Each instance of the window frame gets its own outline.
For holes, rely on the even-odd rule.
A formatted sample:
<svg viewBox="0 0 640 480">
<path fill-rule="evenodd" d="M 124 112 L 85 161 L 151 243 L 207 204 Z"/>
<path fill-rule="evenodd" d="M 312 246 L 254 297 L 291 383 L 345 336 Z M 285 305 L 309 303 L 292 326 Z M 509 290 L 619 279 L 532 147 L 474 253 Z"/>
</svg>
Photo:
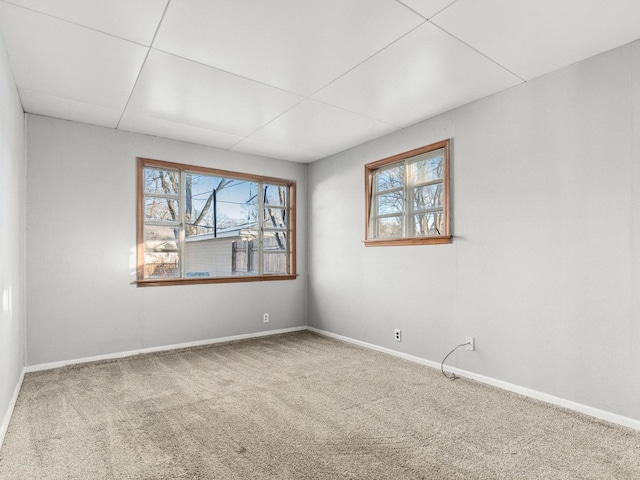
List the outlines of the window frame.
<svg viewBox="0 0 640 480">
<path fill-rule="evenodd" d="M 217 283 L 235 283 L 264 281 L 289 280 L 297 278 L 296 243 L 296 182 L 291 180 L 212 168 L 138 157 L 137 162 L 137 249 L 137 276 L 135 284 L 139 287 L 185 285 Z M 283 274 L 240 275 L 219 277 L 186 277 L 159 279 L 144 279 L 145 253 L 145 241 L 144 237 L 145 219 L 145 200 L 144 171 L 145 167 L 173 170 L 178 170 L 181 176 L 185 173 L 196 173 L 284 186 L 288 187 L 288 215 L 289 273 Z M 261 226 L 261 238 L 265 228 Z M 260 211 L 258 216 L 261 217 L 263 212 Z M 177 192 L 179 197 L 182 192 Z M 181 258 L 181 262 L 185 260 Z"/>
<path fill-rule="evenodd" d="M 364 242 L 365 246 L 393 246 L 416 245 L 443 244 L 452 243 L 451 215 L 450 148 L 451 141 L 448 139 L 372 162 L 365 165 L 365 238 Z M 372 201 L 375 197 L 374 192 L 374 177 L 377 170 L 390 167 L 394 164 L 402 164 L 414 157 L 444 148 L 444 170 L 443 174 L 444 196 L 443 212 L 445 224 L 445 231 L 443 235 L 433 236 L 418 236 L 390 238 L 370 238 L 372 222 Z M 405 194 L 403 209 L 401 213 L 403 220 L 403 225 L 410 213 L 406 205 L 407 198 Z M 407 173 L 405 172 L 402 189 L 406 192 L 407 188 Z"/>
</svg>

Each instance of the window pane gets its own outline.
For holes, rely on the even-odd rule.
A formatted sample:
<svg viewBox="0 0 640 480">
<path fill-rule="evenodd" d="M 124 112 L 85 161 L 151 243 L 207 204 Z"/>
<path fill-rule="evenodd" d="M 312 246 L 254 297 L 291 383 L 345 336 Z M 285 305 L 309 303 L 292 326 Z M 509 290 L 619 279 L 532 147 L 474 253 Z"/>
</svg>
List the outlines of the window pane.
<svg viewBox="0 0 640 480">
<path fill-rule="evenodd" d="M 170 170 L 164 170 L 146 167 L 144 170 L 144 189 L 145 193 L 178 195 L 179 191 L 179 172 Z"/>
<path fill-rule="evenodd" d="M 416 184 L 423 183 L 435 180 L 442 179 L 444 174 L 444 155 L 441 153 L 436 156 L 430 156 L 411 163 L 409 164 L 410 180 L 412 184 Z"/>
<path fill-rule="evenodd" d="M 185 235 L 189 237 L 194 235 L 213 234 L 217 236 L 234 234 L 242 227 L 256 224 L 258 184 L 250 181 L 188 172 L 185 176 Z"/>
<path fill-rule="evenodd" d="M 186 173 L 185 178 L 185 236 L 189 237 L 199 235 L 212 235 L 216 237 L 238 235 L 240 228 L 257 224 L 257 203 L 258 183 L 250 181 L 195 173 Z"/>
<path fill-rule="evenodd" d="M 402 217 L 398 216 L 399 217 L 393 217 L 381 218 L 377 219 L 377 238 L 393 238 L 402 237 Z"/>
<path fill-rule="evenodd" d="M 265 274 L 287 274 L 288 272 L 287 260 L 288 256 L 287 254 L 275 253 L 265 253 L 263 256 L 263 270 Z"/>
<path fill-rule="evenodd" d="M 217 239 L 212 236 L 193 236 L 185 240 L 183 252 L 184 254 L 184 268 L 185 276 L 190 278 L 197 277 L 226 276 L 231 276 L 231 267 L 232 255 L 231 240 L 227 239 Z"/>
<path fill-rule="evenodd" d="M 377 214 L 382 215 L 394 213 L 402 213 L 404 209 L 404 196 L 403 191 L 397 191 L 392 193 L 382 194 L 377 196 L 378 202 Z"/>
<path fill-rule="evenodd" d="M 287 187 L 279 185 L 269 185 L 265 184 L 263 187 L 263 203 L 266 205 L 287 205 L 286 197 L 287 191 Z"/>
<path fill-rule="evenodd" d="M 400 165 L 382 170 L 376 171 L 374 181 L 378 192 L 389 190 L 402 187 L 404 182 L 404 164 L 400 164 Z"/>
<path fill-rule="evenodd" d="M 177 222 L 179 218 L 179 210 L 178 212 L 179 205 L 178 200 L 173 199 L 154 197 L 145 197 L 145 221 L 158 221 Z"/>
<path fill-rule="evenodd" d="M 286 214 L 287 210 L 283 208 L 274 208 L 268 207 L 264 209 L 264 224 L 265 228 L 287 228 L 286 219 Z"/>
<path fill-rule="evenodd" d="M 177 251 L 178 247 L 179 231 L 177 227 L 151 226 L 147 226 L 145 229 L 145 251 L 164 252 L 173 251 Z"/>
<path fill-rule="evenodd" d="M 214 191 L 220 181 L 215 177 L 191 173 L 185 173 L 185 237 L 207 234 L 215 234 L 214 223 L 214 211 L 217 207 L 217 199 L 214 199 Z"/>
<path fill-rule="evenodd" d="M 438 236 L 444 234 L 445 230 L 444 219 L 444 214 L 441 210 L 437 212 L 432 212 L 413 215 L 412 227 L 413 229 L 412 236 Z"/>
<path fill-rule="evenodd" d="M 436 207 L 442 207 L 444 204 L 444 187 L 443 183 L 438 183 L 413 189 L 413 210 L 421 210 Z"/>
<path fill-rule="evenodd" d="M 259 183 L 243 180 L 235 180 L 227 179 L 232 181 L 228 184 L 222 190 L 218 190 L 217 200 L 218 226 L 237 227 L 251 225 L 257 225 L 258 217 L 258 199 Z"/>
<path fill-rule="evenodd" d="M 265 232 L 263 240 L 263 251 L 275 251 L 282 250 L 286 251 L 287 247 L 287 237 L 285 232 Z"/>
<path fill-rule="evenodd" d="M 254 271 L 257 265 L 253 252 L 256 241 L 246 237 L 239 237 L 237 229 L 235 235 L 222 235 L 214 238 L 213 234 L 196 235 L 185 239 L 184 252 L 185 276 L 193 276 L 226 277 L 243 274 L 248 271 Z M 252 252 L 247 252 L 247 243 L 250 247 Z"/>
<path fill-rule="evenodd" d="M 176 251 L 172 253 L 145 253 L 144 278 L 148 279 L 171 278 L 176 278 L 180 276 L 179 255 Z"/>
</svg>

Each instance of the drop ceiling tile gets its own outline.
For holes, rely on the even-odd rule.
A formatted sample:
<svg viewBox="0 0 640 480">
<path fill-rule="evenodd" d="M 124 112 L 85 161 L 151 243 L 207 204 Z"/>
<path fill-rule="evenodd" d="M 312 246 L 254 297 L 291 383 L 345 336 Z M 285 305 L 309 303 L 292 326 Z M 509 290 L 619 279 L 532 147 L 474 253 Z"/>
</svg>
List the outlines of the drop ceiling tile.
<svg viewBox="0 0 640 480">
<path fill-rule="evenodd" d="M 275 0 L 271 1 L 221 0 L 210 2 L 195 0 L 171 1 L 153 46 L 158 49 L 178 55 L 305 96 L 309 95 L 424 21 L 422 17 L 396 1 L 384 0 L 327 0 L 321 1 Z"/>
<path fill-rule="evenodd" d="M 127 111 L 124 115 L 117 129 L 133 132 L 146 134 L 194 143 L 227 149 L 244 138 L 204 128 L 178 123 L 163 119 L 156 118 L 135 114 Z"/>
<path fill-rule="evenodd" d="M 451 6 L 432 18 L 433 22 L 523 78 L 528 80 L 640 38 L 640 3 L 636 0 L 562 0 L 459 0 Z"/>
<path fill-rule="evenodd" d="M 308 163 L 322 158 L 326 155 L 317 152 L 313 152 L 295 147 L 278 144 L 251 138 L 246 138 L 231 148 L 231 150 L 284 160 L 301 163 Z"/>
<path fill-rule="evenodd" d="M 433 25 L 426 23 L 316 94 L 313 98 L 372 118 L 403 127 L 507 88 L 522 82 L 518 78 Z"/>
<path fill-rule="evenodd" d="M 103 32 L 145 45 L 149 46 L 152 40 L 167 4 L 168 0 L 58 0 L 7 0 L 7 3 L 18 5 Z"/>
<path fill-rule="evenodd" d="M 431 18 L 431 17 L 456 1 L 457 0 L 399 0 L 403 3 L 427 19 Z"/>
<path fill-rule="evenodd" d="M 81 102 L 22 89 L 20 89 L 19 93 L 25 112 L 35 114 L 59 118 L 79 122 L 112 128 L 116 127 L 122 114 L 122 110 Z"/>
<path fill-rule="evenodd" d="M 306 100 L 255 133 L 252 138 L 323 153 L 327 156 L 392 132 L 398 130 L 398 127 L 365 117 L 312 100 Z"/>
<path fill-rule="evenodd" d="M 108 108 L 123 109 L 148 49 L 139 45 L 22 8 L 0 2 L 0 27 L 6 44 L 17 85 L 21 89 L 80 102 L 91 103 Z"/>
<path fill-rule="evenodd" d="M 199 127 L 240 136 L 247 136 L 302 100 L 299 96 L 172 55 L 152 50 L 149 55 L 135 88 L 127 109 L 129 112 Z"/>
</svg>

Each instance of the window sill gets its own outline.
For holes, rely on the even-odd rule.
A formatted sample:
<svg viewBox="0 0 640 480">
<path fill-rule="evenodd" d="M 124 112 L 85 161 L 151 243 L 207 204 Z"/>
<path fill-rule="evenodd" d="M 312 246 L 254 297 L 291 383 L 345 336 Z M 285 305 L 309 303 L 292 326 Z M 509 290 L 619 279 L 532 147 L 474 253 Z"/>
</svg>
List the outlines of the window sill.
<svg viewBox="0 0 640 480">
<path fill-rule="evenodd" d="M 444 244 L 452 243 L 453 236 L 447 236 L 430 237 L 416 238 L 385 239 L 375 239 L 366 240 L 363 242 L 367 247 L 390 246 L 398 246 L 421 245 Z"/>
<path fill-rule="evenodd" d="M 137 287 L 177 286 L 182 285 L 207 284 L 232 283 L 252 282 L 263 281 L 293 280 L 297 278 L 298 274 L 288 274 L 286 275 L 273 275 L 251 276 L 223 277 L 208 277 L 177 279 L 170 279 L 162 280 L 158 279 L 140 280 L 134 282 Z"/>
</svg>

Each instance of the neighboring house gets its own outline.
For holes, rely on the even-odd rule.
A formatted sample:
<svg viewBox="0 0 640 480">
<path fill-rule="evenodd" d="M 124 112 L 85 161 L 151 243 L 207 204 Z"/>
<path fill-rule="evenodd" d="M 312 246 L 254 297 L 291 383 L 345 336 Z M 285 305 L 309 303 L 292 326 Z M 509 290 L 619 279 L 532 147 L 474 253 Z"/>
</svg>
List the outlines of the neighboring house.
<svg viewBox="0 0 640 480">
<path fill-rule="evenodd" d="M 244 275 L 257 272 L 257 236 L 256 223 L 218 230 L 217 234 L 209 233 L 191 236 L 186 238 L 184 248 L 185 276 L 190 277 L 206 277 Z"/>
</svg>

